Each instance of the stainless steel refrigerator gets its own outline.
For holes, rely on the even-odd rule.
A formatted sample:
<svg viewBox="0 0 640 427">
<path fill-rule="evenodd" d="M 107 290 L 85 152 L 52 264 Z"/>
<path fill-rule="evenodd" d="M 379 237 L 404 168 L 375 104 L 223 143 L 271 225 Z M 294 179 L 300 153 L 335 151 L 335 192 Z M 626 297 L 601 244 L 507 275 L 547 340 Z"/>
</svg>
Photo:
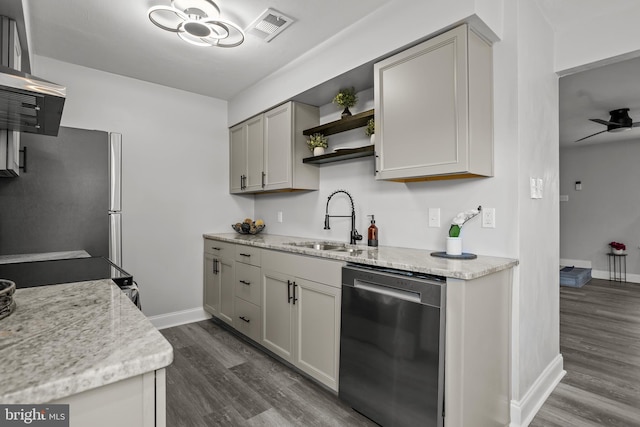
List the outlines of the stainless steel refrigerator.
<svg viewBox="0 0 640 427">
<path fill-rule="evenodd" d="M 85 251 L 92 256 L 101 256 L 111 259 L 117 266 L 122 264 L 121 229 L 121 176 L 122 142 L 120 134 L 101 131 L 61 127 L 57 137 L 22 133 L 21 146 L 27 150 L 23 162 L 26 167 L 18 178 L 0 178 L 0 255 L 27 254 L 72 251 Z"/>
</svg>

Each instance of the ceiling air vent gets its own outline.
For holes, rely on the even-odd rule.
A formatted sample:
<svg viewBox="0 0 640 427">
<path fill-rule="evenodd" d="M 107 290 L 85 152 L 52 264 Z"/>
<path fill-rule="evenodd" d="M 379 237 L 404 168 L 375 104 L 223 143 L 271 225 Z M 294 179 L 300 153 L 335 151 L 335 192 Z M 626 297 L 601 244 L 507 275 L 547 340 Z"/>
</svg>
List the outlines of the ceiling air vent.
<svg viewBox="0 0 640 427">
<path fill-rule="evenodd" d="M 294 22 L 294 19 L 284 15 L 273 9 L 267 9 L 252 23 L 246 28 L 246 33 L 253 35 L 267 42 L 271 41 L 275 37 Z"/>
</svg>

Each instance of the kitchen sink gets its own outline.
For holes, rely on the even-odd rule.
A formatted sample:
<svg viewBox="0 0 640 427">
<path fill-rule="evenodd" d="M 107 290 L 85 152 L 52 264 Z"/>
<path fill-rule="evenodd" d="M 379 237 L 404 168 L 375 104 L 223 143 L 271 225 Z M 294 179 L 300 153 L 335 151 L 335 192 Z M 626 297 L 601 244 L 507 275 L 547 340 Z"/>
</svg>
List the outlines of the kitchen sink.
<svg viewBox="0 0 640 427">
<path fill-rule="evenodd" d="M 342 248 L 332 250 L 332 251 L 337 252 L 344 252 L 350 255 L 359 255 L 366 251 L 365 250 L 357 248 L 347 247 L 340 247 Z"/>
<path fill-rule="evenodd" d="M 328 251 L 333 251 L 343 249 L 345 249 L 345 244 L 324 242 L 296 242 L 292 243 L 286 243 L 292 246 L 308 248 L 317 250 Z"/>
</svg>

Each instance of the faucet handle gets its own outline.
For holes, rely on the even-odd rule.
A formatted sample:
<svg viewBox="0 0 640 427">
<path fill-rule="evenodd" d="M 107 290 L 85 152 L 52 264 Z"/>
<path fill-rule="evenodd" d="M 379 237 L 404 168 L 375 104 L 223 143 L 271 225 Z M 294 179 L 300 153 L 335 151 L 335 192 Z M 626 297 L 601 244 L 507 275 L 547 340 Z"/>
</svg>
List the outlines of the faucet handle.
<svg viewBox="0 0 640 427">
<path fill-rule="evenodd" d="M 357 230 L 354 230 L 353 235 L 353 239 L 356 240 L 362 240 L 363 238 L 363 236 L 359 234 Z"/>
</svg>

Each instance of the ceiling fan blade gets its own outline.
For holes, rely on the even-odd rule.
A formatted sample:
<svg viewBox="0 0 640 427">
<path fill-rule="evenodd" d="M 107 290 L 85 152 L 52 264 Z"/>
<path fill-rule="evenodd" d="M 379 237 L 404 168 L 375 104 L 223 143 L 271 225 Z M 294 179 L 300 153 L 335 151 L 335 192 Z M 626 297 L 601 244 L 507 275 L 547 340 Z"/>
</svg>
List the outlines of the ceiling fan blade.
<svg viewBox="0 0 640 427">
<path fill-rule="evenodd" d="M 610 125 L 617 126 L 621 126 L 617 123 L 611 122 L 599 119 L 589 119 L 589 120 L 606 126 Z"/>
<path fill-rule="evenodd" d="M 583 140 L 591 137 L 602 133 L 607 132 L 607 130 L 603 130 L 603 131 L 598 132 L 594 134 L 587 136 L 576 141 L 574 142 L 579 142 Z"/>
</svg>

